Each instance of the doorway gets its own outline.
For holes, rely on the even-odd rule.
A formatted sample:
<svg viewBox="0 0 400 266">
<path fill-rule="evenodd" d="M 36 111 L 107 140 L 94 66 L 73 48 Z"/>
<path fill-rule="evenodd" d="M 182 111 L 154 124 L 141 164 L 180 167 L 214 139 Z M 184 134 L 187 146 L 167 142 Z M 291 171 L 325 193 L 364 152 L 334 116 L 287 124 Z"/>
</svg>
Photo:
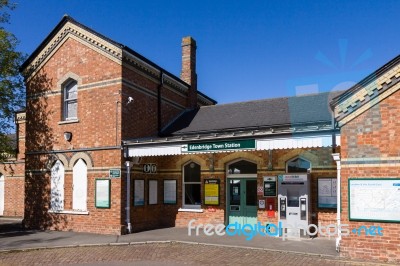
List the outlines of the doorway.
<svg viewBox="0 0 400 266">
<path fill-rule="evenodd" d="M 257 180 L 252 178 L 233 178 L 229 179 L 228 188 L 228 224 L 237 223 L 242 225 L 247 224 L 251 224 L 253 225 L 257 223 Z"/>
<path fill-rule="evenodd" d="M 227 193 L 226 203 L 226 224 L 230 224 L 236 222 L 242 225 L 247 224 L 251 224 L 253 225 L 257 223 L 257 212 L 258 208 L 257 191 L 257 164 L 246 160 L 240 159 L 232 162 L 227 166 L 227 185 L 226 189 Z"/>
</svg>

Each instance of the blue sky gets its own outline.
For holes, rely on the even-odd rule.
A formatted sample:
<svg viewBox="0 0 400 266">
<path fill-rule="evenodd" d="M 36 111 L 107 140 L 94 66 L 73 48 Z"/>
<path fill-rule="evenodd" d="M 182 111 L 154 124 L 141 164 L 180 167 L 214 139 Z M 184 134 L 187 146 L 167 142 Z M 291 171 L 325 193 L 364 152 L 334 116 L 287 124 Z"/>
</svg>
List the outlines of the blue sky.
<svg viewBox="0 0 400 266">
<path fill-rule="evenodd" d="M 19 50 L 30 54 L 59 22 L 64 14 L 68 14 L 78 21 L 106 36 L 131 48 L 179 77 L 181 65 L 181 37 L 189 35 L 196 39 L 198 47 L 197 54 L 197 69 L 199 90 L 222 103 L 286 96 L 292 96 L 298 94 L 347 88 L 387 62 L 400 53 L 398 26 L 398 11 L 400 7 L 400 1 L 235 1 L 209 0 L 193 1 L 150 1 L 95 0 L 90 1 L 68 0 L 47 1 L 43 0 L 15 0 L 19 6 L 11 14 L 11 24 L 5 26 L 21 40 Z"/>
</svg>

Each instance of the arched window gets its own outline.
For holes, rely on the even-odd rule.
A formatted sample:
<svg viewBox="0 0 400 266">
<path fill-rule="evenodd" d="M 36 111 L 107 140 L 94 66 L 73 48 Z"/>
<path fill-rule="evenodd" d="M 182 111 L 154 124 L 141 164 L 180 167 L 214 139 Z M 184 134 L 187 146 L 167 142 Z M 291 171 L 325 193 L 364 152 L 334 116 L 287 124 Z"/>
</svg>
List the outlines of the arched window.
<svg viewBox="0 0 400 266">
<path fill-rule="evenodd" d="M 64 209 L 64 166 L 60 160 L 57 160 L 51 169 L 51 189 L 50 206 L 51 210 L 55 211 L 59 211 Z"/>
<path fill-rule="evenodd" d="M 308 161 L 300 157 L 297 157 L 292 159 L 287 162 L 287 173 L 306 173 L 311 171 L 311 163 Z"/>
<path fill-rule="evenodd" d="M 238 161 L 229 165 L 228 168 L 228 174 L 257 174 L 257 164 L 245 160 L 242 160 Z"/>
<path fill-rule="evenodd" d="M 201 186 L 200 169 L 200 165 L 193 162 L 190 162 L 183 167 L 183 208 L 192 208 L 197 209 L 201 208 Z"/>
<path fill-rule="evenodd" d="M 87 166 L 84 160 L 80 159 L 76 162 L 76 163 L 73 168 L 73 208 L 74 210 L 85 211 L 87 210 Z"/>
<path fill-rule="evenodd" d="M 63 87 L 63 120 L 70 120 L 77 119 L 77 90 L 78 88 L 77 81 L 71 79 L 66 82 Z"/>
<path fill-rule="evenodd" d="M 0 214 L 1 216 L 4 215 L 4 207 L 5 191 L 5 180 L 4 175 L 0 174 Z"/>
</svg>

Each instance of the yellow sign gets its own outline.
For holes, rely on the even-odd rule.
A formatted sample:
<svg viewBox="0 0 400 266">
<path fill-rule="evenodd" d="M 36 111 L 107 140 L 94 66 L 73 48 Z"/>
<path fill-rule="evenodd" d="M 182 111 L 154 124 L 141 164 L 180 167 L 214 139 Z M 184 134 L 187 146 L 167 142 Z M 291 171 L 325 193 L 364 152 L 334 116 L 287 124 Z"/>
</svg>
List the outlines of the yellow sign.
<svg viewBox="0 0 400 266">
<path fill-rule="evenodd" d="M 204 204 L 207 205 L 219 205 L 219 180 L 217 179 L 207 179 L 209 180 L 205 180 L 204 191 Z"/>
</svg>

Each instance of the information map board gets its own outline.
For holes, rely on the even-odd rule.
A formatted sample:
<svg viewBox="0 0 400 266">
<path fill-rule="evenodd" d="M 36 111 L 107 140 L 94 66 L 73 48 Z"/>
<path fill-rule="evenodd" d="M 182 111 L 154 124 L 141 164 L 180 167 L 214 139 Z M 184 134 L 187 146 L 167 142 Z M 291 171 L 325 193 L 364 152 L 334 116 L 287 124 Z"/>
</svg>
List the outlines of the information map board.
<svg viewBox="0 0 400 266">
<path fill-rule="evenodd" d="M 319 178 L 318 181 L 318 208 L 337 208 L 337 178 Z"/>
<path fill-rule="evenodd" d="M 398 178 L 384 179 L 373 178 L 369 179 L 348 179 L 349 203 L 349 220 L 355 220 L 380 221 L 400 222 L 400 179 Z"/>
</svg>

